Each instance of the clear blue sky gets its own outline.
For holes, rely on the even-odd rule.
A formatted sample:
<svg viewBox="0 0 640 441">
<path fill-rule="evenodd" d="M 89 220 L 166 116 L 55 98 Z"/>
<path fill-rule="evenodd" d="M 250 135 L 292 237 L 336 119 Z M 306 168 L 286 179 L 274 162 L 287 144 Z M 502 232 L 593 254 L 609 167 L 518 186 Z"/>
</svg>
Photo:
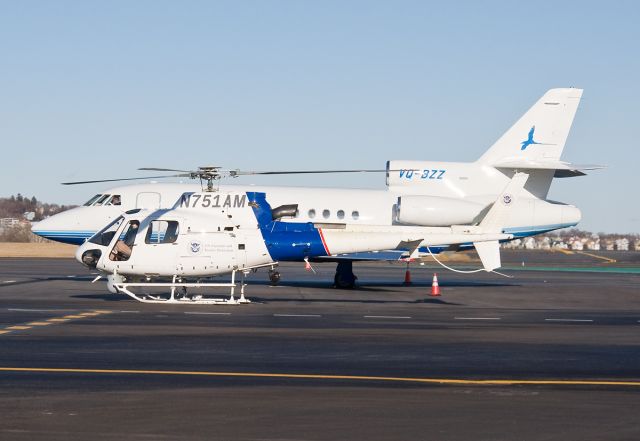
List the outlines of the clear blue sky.
<svg viewBox="0 0 640 441">
<path fill-rule="evenodd" d="M 248 169 L 382 168 L 387 159 L 476 160 L 547 88 L 572 86 L 586 89 L 563 158 L 576 163 L 606 163 L 610 168 L 585 177 L 555 181 L 549 197 L 577 204 L 584 212 L 583 229 L 613 232 L 640 232 L 638 109 L 640 94 L 640 7 L 637 2 L 522 2 L 224 1 L 107 1 L 2 1 L 0 17 L 0 143 L 2 154 L 0 196 L 21 193 L 51 202 L 80 203 L 108 185 L 62 187 L 58 182 L 139 175 L 136 168 L 145 166 L 187 168 L 209 165 Z M 254 183 L 384 188 L 384 176 L 309 176 L 289 178 L 253 178 Z"/>
</svg>

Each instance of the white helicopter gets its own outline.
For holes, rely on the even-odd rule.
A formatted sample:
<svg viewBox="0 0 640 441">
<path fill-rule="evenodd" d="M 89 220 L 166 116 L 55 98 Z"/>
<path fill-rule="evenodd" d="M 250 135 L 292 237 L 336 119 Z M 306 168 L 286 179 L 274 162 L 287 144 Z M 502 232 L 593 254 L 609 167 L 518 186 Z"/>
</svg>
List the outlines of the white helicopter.
<svg viewBox="0 0 640 441">
<path fill-rule="evenodd" d="M 205 166 L 196 171 L 148 168 L 142 170 L 179 172 L 175 175 L 66 183 L 71 184 L 168 177 L 200 178 L 207 187 L 187 184 L 149 184 L 118 187 L 95 196 L 83 206 L 51 217 L 34 225 L 33 232 L 49 239 L 81 244 L 75 256 L 82 263 L 107 275 L 109 289 L 145 302 L 216 303 L 222 301 L 199 294 L 186 294 L 186 288 L 229 287 L 232 295 L 225 303 L 238 303 L 234 297 L 237 273 L 242 276 L 261 267 L 269 267 L 272 283 L 280 277 L 275 268 L 280 261 L 333 261 L 338 263 L 335 281 L 337 287 L 352 287 L 356 279 L 352 271 L 352 263 L 357 260 L 412 258 L 449 249 L 476 248 L 486 272 L 500 268 L 499 242 L 576 225 L 582 216 L 576 207 L 546 199 L 553 177 L 580 176 L 601 166 L 568 164 L 560 159 L 583 90 L 570 88 L 549 90 L 478 161 L 467 163 L 389 160 L 385 170 L 341 170 L 270 172 L 250 172 Z M 386 171 L 388 190 L 372 190 L 278 187 L 216 186 L 218 179 L 243 175 Z M 209 277 L 231 273 L 232 283 L 213 283 Z M 164 293 L 133 293 L 137 288 L 170 288 Z M 240 301 L 245 301 L 243 281 Z"/>
</svg>

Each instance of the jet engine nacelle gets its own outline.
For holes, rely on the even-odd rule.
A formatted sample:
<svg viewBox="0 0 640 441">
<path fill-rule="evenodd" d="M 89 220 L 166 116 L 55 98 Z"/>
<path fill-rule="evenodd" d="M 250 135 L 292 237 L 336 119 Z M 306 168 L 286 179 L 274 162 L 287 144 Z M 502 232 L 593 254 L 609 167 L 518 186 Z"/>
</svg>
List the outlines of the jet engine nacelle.
<svg viewBox="0 0 640 441">
<path fill-rule="evenodd" d="M 437 227 L 472 224 L 483 209 L 484 205 L 474 202 L 444 197 L 430 196 L 407 195 L 399 197 L 396 210 L 396 222 L 403 224 Z"/>
</svg>

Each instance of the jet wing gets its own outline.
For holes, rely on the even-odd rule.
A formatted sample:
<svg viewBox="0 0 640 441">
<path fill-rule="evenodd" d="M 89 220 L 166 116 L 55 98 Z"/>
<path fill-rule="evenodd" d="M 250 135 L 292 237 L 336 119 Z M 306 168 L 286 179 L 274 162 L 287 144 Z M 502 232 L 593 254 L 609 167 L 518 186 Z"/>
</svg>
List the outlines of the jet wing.
<svg viewBox="0 0 640 441">
<path fill-rule="evenodd" d="M 322 262 L 356 261 L 398 261 L 408 257 L 411 254 L 407 251 L 401 250 L 385 250 L 383 251 L 377 251 L 363 252 L 349 253 L 338 255 L 326 256 L 322 256 L 312 259 L 313 261 Z"/>
</svg>

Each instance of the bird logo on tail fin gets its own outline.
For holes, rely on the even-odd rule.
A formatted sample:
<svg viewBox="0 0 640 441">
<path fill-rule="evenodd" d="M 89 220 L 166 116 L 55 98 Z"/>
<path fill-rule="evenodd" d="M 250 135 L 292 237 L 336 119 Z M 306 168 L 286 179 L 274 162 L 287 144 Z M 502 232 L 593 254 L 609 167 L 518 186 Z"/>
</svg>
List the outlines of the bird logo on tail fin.
<svg viewBox="0 0 640 441">
<path fill-rule="evenodd" d="M 528 136 L 526 140 L 521 142 L 521 151 L 524 151 L 528 146 L 533 144 L 536 145 L 557 145 L 553 143 L 548 143 L 538 142 L 534 140 L 534 138 L 535 126 L 532 126 L 528 134 Z"/>
<path fill-rule="evenodd" d="M 528 134 L 528 136 L 527 140 L 521 142 L 521 151 L 525 150 L 529 145 L 534 144 L 542 144 L 540 143 L 535 141 L 534 139 L 535 125 L 534 127 L 533 125 Z"/>
</svg>

